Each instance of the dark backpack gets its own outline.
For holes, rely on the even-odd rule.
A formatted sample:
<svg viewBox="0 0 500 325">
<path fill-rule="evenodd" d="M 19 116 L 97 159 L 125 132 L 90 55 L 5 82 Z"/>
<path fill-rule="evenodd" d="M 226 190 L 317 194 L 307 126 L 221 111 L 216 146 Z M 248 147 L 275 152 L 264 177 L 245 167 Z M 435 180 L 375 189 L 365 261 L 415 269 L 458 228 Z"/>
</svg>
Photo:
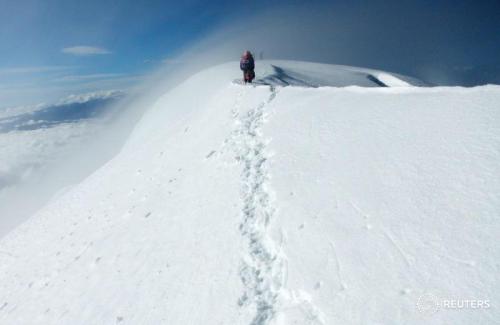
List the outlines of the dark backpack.
<svg viewBox="0 0 500 325">
<path fill-rule="evenodd" d="M 255 67 L 253 56 L 252 58 L 251 56 L 247 58 L 242 58 L 240 61 L 240 69 L 244 71 L 253 70 Z"/>
</svg>

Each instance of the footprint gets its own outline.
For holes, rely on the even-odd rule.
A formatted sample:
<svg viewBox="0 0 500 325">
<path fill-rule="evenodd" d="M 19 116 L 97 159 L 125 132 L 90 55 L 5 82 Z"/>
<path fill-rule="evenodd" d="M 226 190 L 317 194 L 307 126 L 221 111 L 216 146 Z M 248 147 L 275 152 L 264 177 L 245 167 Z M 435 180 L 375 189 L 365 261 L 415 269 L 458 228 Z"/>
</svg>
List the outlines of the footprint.
<svg viewBox="0 0 500 325">
<path fill-rule="evenodd" d="M 213 149 L 211 152 L 206 155 L 206 159 L 208 159 L 216 153 L 215 149 L 214 151 Z"/>
</svg>

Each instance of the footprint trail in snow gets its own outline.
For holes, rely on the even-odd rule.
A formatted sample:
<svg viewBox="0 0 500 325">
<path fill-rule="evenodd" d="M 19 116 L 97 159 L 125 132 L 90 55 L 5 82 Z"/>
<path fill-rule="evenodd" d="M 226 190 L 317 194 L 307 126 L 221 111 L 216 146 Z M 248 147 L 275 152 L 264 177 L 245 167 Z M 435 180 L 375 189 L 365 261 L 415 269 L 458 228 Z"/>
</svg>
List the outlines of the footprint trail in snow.
<svg viewBox="0 0 500 325">
<path fill-rule="evenodd" d="M 241 307 L 252 307 L 256 309 L 251 325 L 282 324 L 292 321 L 304 324 L 324 324 L 321 313 L 311 302 L 310 296 L 303 292 L 290 291 L 285 288 L 287 268 L 286 257 L 282 248 L 282 244 L 275 242 L 268 231 L 275 212 L 273 204 L 273 193 L 269 179 L 269 154 L 266 148 L 268 141 L 263 135 L 261 130 L 267 116 L 266 106 L 274 100 L 277 94 L 277 89 L 271 85 L 269 98 L 248 111 L 238 118 L 238 114 L 234 115 L 237 127 L 233 132 L 231 136 L 237 159 L 242 166 L 241 179 L 241 195 L 243 204 L 240 227 L 240 232 L 248 244 L 248 250 L 244 256 L 240 270 L 240 275 L 245 291 L 238 302 Z M 239 111 L 243 93 L 238 98 L 235 109 Z"/>
</svg>

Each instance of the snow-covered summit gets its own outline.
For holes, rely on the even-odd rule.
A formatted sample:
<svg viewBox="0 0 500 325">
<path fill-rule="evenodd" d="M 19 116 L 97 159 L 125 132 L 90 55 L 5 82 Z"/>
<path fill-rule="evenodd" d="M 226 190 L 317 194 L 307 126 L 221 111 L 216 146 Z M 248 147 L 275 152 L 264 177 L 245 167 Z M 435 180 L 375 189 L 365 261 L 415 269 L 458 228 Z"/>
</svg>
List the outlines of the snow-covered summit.
<svg viewBox="0 0 500 325">
<path fill-rule="evenodd" d="M 500 87 L 454 88 L 431 88 L 407 87 L 417 83 L 413 79 L 371 70 L 305 63 L 277 62 L 258 62 L 256 86 L 241 86 L 231 81 L 241 76 L 236 64 L 226 64 L 202 71 L 162 96 L 137 125 L 120 154 L 75 187 L 57 198 L 0 242 L 0 323 L 13 324 L 369 324 L 452 324 L 491 323 L 500 318 L 498 286 L 500 183 L 500 129 Z M 441 304 L 447 299 L 482 301 L 481 307 L 453 309 Z"/>
<path fill-rule="evenodd" d="M 260 62 L 260 66 L 257 70 L 257 83 L 284 86 L 321 87 L 321 86 L 342 87 L 352 86 L 373 87 L 391 87 L 414 86 L 425 86 L 426 83 L 418 79 L 402 75 L 389 73 L 377 70 L 348 66 L 316 63 L 308 62 L 286 61 L 266 61 Z"/>
</svg>

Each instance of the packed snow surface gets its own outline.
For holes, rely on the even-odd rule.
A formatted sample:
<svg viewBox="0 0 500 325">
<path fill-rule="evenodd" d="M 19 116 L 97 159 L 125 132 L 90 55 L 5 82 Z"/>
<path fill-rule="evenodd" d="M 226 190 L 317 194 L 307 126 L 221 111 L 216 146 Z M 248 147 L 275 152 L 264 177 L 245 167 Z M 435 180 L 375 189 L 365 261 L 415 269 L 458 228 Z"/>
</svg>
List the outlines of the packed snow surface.
<svg viewBox="0 0 500 325">
<path fill-rule="evenodd" d="M 244 86 L 231 81 L 241 76 L 234 62 L 200 72 L 158 99 L 136 127 L 121 153 L 77 186 L 58 197 L 0 242 L 0 324 L 423 324 L 495 324 L 500 318 L 499 301 L 500 123 L 500 87 L 452 88 L 418 88 L 419 81 L 378 71 L 308 63 L 304 62 L 258 62 L 256 86 Z M 442 303 L 462 300 L 462 309 Z M 475 301 L 474 307 L 463 308 L 463 300 Z"/>
</svg>

